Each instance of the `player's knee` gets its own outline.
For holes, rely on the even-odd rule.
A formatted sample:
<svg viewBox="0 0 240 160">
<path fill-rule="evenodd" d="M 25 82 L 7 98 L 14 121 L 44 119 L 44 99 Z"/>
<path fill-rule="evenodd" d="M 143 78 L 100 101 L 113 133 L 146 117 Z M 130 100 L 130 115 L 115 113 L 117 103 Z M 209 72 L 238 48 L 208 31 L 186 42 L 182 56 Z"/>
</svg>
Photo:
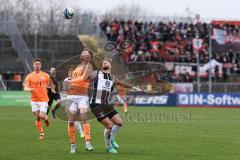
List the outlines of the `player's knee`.
<svg viewBox="0 0 240 160">
<path fill-rule="evenodd" d="M 39 121 L 42 119 L 38 116 L 35 116 L 35 118 L 38 122 Z"/>
<path fill-rule="evenodd" d="M 68 126 L 73 127 L 75 126 L 75 122 L 73 121 L 69 121 L 68 124 Z"/>
<path fill-rule="evenodd" d="M 61 101 L 57 101 L 57 106 L 60 106 L 61 105 Z"/>
<path fill-rule="evenodd" d="M 123 125 L 123 123 L 121 119 L 120 117 L 117 121 L 116 120 L 114 124 L 120 127 L 124 126 Z"/>
<path fill-rule="evenodd" d="M 44 120 L 47 119 L 45 114 L 40 114 L 39 117 Z"/>
<path fill-rule="evenodd" d="M 112 129 L 113 125 L 111 124 L 106 124 L 105 127 L 107 129 Z"/>
<path fill-rule="evenodd" d="M 88 120 L 86 119 L 88 118 L 82 117 L 81 117 L 80 121 L 81 120 L 83 124 L 89 124 Z"/>
<path fill-rule="evenodd" d="M 117 122 L 119 123 L 114 124 L 120 127 L 124 126 L 123 125 L 123 123 L 121 122 Z"/>
<path fill-rule="evenodd" d="M 118 120 L 114 122 L 114 124 L 120 127 L 124 126 L 123 125 L 123 123 L 121 119 L 118 119 Z"/>
<path fill-rule="evenodd" d="M 39 116 L 41 119 L 46 119 L 46 114 L 41 112 L 40 111 Z"/>
</svg>

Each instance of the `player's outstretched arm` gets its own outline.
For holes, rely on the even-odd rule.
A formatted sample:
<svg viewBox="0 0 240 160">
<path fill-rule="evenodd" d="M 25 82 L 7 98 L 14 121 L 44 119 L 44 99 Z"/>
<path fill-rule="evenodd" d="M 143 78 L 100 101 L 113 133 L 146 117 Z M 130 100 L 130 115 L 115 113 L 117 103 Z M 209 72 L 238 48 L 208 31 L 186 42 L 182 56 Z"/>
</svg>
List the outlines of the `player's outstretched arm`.
<svg viewBox="0 0 240 160">
<path fill-rule="evenodd" d="M 116 85 L 119 85 L 125 88 L 137 90 L 138 91 L 143 91 L 141 89 L 133 86 L 129 83 L 122 81 L 117 80 L 116 83 Z"/>
<path fill-rule="evenodd" d="M 93 70 L 93 68 L 91 64 L 89 63 L 88 63 L 84 71 L 83 75 L 79 76 L 80 77 L 70 80 L 69 84 L 70 83 L 79 82 L 80 81 L 87 80 L 90 76 Z"/>
<path fill-rule="evenodd" d="M 132 89 L 133 87 L 131 84 L 123 81 L 117 80 L 116 83 L 116 85 L 119 85 L 125 88 Z"/>
</svg>

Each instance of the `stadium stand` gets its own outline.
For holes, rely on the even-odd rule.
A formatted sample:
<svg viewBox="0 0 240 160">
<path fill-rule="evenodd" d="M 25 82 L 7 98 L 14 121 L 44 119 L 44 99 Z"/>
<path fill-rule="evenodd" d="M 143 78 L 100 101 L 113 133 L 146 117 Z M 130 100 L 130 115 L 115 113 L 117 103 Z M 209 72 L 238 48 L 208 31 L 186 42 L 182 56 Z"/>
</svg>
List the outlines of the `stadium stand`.
<svg viewBox="0 0 240 160">
<path fill-rule="evenodd" d="M 196 72 L 196 55 L 194 52 L 192 41 L 198 33 L 199 38 L 203 39 L 203 47 L 199 50 L 200 60 L 200 64 L 203 65 L 209 62 L 209 24 L 200 22 L 195 24 L 194 23 L 176 22 L 153 22 L 127 21 L 118 21 L 103 21 L 100 23 L 100 27 L 107 38 L 107 41 L 111 41 L 124 50 L 124 59 L 126 64 L 146 62 L 160 63 L 164 65 L 174 63 L 174 67 L 184 65 L 191 66 L 191 71 Z M 46 70 L 52 65 L 58 66 L 66 60 L 79 54 L 83 47 L 82 43 L 78 36 L 52 35 L 51 36 L 38 34 L 37 36 L 24 34 L 23 37 L 34 58 L 39 56 L 43 61 L 43 69 Z M 213 78 L 213 82 L 236 82 L 240 71 L 239 58 L 239 51 L 233 50 L 229 50 L 227 51 L 213 51 L 212 58 L 223 64 L 222 72 L 218 73 L 220 69 L 217 65 Z M 1 73 L 6 75 L 6 71 L 14 73 L 20 73 L 24 70 L 20 60 L 8 36 L 4 35 L 0 35 L 0 51 Z M 166 74 L 169 75 L 163 78 L 172 82 L 196 82 L 196 74 L 178 72 L 178 75 L 174 69 Z M 213 24 L 215 28 L 225 30 L 229 34 L 239 34 L 239 25 L 233 23 L 228 24 L 215 22 Z M 208 78 L 206 73 L 205 75 L 201 77 L 201 82 L 206 82 Z M 130 42 L 132 45 L 125 45 L 125 42 Z M 129 67 L 134 69 L 134 65 L 129 65 Z M 12 63 L 8 63 L 10 60 Z M 7 76 L 3 76 L 4 79 Z"/>
<path fill-rule="evenodd" d="M 83 48 L 82 44 L 77 36 L 37 36 L 37 50 L 34 49 L 34 35 L 24 35 L 23 38 L 31 52 L 32 56 L 42 58 L 43 70 L 48 70 L 52 65 L 57 66 L 61 64 L 66 60 L 70 58 L 79 54 Z M 13 47 L 11 41 L 9 37 L 5 35 L 0 35 L 0 47 L 1 45 L 0 54 L 0 69 L 1 67 L 0 73 L 2 74 L 2 78 L 6 85 L 8 90 L 17 89 L 21 89 L 23 83 L 14 80 L 14 76 L 20 74 L 21 76 L 21 82 L 24 77 L 24 68 L 15 49 Z M 36 51 L 36 56 L 35 54 Z"/>
<path fill-rule="evenodd" d="M 44 67 L 43 69 L 47 69 L 52 65 L 56 65 L 56 66 L 60 64 L 65 60 L 71 57 L 79 54 L 83 48 L 82 44 L 79 40 L 77 36 L 50 36 L 52 37 L 44 36 L 38 36 L 37 39 L 37 56 L 43 59 L 43 63 L 44 62 L 44 58 L 48 62 Z M 23 71 L 23 69 L 20 62 L 14 62 L 15 65 L 10 64 L 6 60 L 6 58 L 13 62 L 13 60 L 18 59 L 16 52 L 13 48 L 10 39 L 6 36 L 1 34 L 0 38 L 1 52 L 0 57 L 1 55 L 0 63 L 1 61 L 1 69 L 4 71 L 8 70 L 9 71 Z M 32 35 L 28 36 L 23 36 L 24 39 L 30 50 L 34 58 L 34 37 L 35 36 Z"/>
<path fill-rule="evenodd" d="M 165 63 L 169 62 L 180 63 L 196 63 L 196 56 L 194 52 L 192 40 L 197 36 L 203 40 L 203 44 L 199 52 L 199 58 L 201 64 L 205 64 L 209 62 L 209 24 L 199 22 L 195 24 L 193 23 L 169 22 L 162 22 L 156 23 L 150 22 L 130 21 L 101 21 L 100 26 L 109 41 L 117 42 L 115 43 L 121 47 L 121 44 L 127 41 L 131 41 L 132 45 L 128 45 L 124 50 L 125 60 L 130 63 L 133 62 L 156 62 Z M 230 73 L 239 73 L 239 69 L 240 67 L 238 63 L 240 58 L 238 51 L 234 50 L 229 50 L 227 51 L 217 52 L 215 50 L 212 54 L 212 58 L 216 60 L 220 63 L 227 64 L 231 64 L 235 67 L 227 68 L 223 67 L 223 74 L 221 75 L 222 79 L 220 80 L 226 80 L 226 77 L 230 75 Z M 214 28 L 219 28 L 227 31 L 227 34 L 239 34 L 240 29 L 239 25 L 229 24 L 224 23 L 220 24 L 218 23 L 214 23 Z M 195 80 L 187 74 L 179 74 L 175 79 L 179 82 L 190 82 Z M 219 69 L 216 66 L 216 73 Z"/>
</svg>

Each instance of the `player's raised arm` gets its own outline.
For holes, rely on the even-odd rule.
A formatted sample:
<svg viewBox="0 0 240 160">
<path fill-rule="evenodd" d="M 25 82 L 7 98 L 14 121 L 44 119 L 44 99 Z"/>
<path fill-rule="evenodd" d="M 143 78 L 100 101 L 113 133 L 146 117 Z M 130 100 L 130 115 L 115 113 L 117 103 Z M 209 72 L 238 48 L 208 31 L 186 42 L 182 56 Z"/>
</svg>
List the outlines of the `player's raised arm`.
<svg viewBox="0 0 240 160">
<path fill-rule="evenodd" d="M 91 63 L 88 63 L 85 70 L 84 71 L 83 76 L 83 80 L 87 80 L 90 76 L 93 71 L 93 68 Z"/>
<path fill-rule="evenodd" d="M 85 68 L 82 75 L 76 78 L 71 80 L 70 83 L 71 83 L 87 80 L 89 78 L 93 70 L 93 68 L 91 64 L 92 63 L 88 63 L 86 66 L 86 68 Z"/>
</svg>

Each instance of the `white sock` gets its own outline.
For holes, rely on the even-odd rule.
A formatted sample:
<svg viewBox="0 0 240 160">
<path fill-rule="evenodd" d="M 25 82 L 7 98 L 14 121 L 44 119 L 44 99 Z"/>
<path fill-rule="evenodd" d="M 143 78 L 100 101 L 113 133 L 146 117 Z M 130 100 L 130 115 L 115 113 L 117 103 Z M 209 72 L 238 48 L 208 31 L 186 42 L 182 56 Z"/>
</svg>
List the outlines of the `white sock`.
<svg viewBox="0 0 240 160">
<path fill-rule="evenodd" d="M 111 143 L 111 129 L 106 129 L 105 127 L 104 133 L 104 137 L 106 145 L 107 149 L 108 148 L 112 146 Z"/>
<path fill-rule="evenodd" d="M 85 143 L 86 145 L 90 145 L 91 144 L 90 141 L 86 141 Z"/>
<path fill-rule="evenodd" d="M 121 127 L 122 126 L 114 125 L 112 128 L 112 132 L 111 130 L 112 134 L 111 132 L 112 136 L 112 140 L 114 140 L 118 132 Z"/>
<path fill-rule="evenodd" d="M 83 132 L 81 124 L 79 121 L 75 121 L 75 127 L 79 133 L 80 134 L 84 133 Z"/>
</svg>

